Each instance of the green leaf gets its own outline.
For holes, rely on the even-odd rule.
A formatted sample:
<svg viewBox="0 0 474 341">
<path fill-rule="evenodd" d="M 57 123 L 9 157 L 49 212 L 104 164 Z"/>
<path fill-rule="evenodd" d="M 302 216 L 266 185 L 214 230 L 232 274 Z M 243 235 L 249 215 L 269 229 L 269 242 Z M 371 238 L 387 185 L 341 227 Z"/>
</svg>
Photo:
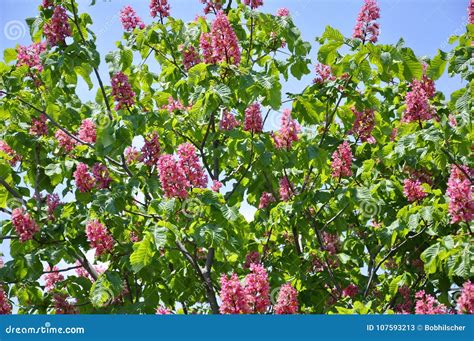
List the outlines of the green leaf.
<svg viewBox="0 0 474 341">
<path fill-rule="evenodd" d="M 440 50 L 439 49 L 437 54 L 431 61 L 427 71 L 427 76 L 432 79 L 436 80 L 440 78 L 444 72 L 447 62 L 446 53 Z"/>
<path fill-rule="evenodd" d="M 122 279 L 118 273 L 114 273 L 106 272 L 99 277 L 94 283 L 91 288 L 89 295 L 90 300 L 94 307 L 104 307 L 110 305 L 118 295 L 122 292 L 123 288 Z"/>
<path fill-rule="evenodd" d="M 154 238 L 150 233 L 146 233 L 142 241 L 138 242 L 133 245 L 134 252 L 130 256 L 130 262 L 133 270 L 136 274 L 138 272 L 146 266 L 150 264 L 155 252 L 153 249 L 153 242 Z"/>
<path fill-rule="evenodd" d="M 442 249 L 442 248 L 440 243 L 436 243 L 427 248 L 421 255 L 420 259 L 424 262 L 425 266 L 425 271 L 429 274 L 435 273 L 437 268 L 437 259 Z"/>
</svg>

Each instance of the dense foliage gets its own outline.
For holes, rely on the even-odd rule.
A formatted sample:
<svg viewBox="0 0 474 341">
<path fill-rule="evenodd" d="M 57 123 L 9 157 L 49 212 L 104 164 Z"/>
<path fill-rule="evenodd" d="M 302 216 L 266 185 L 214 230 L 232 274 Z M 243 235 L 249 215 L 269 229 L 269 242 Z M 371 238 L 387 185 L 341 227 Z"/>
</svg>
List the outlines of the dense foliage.
<svg viewBox="0 0 474 341">
<path fill-rule="evenodd" d="M 109 77 L 101 77 L 91 17 L 78 11 L 76 1 L 44 0 L 36 18 L 27 18 L 33 45 L 5 49 L 0 69 L 0 207 L 9 218 L 2 223 L 2 239 L 9 239 L 11 259 L 0 270 L 0 311 L 9 313 L 13 302 L 21 313 L 232 313 L 470 313 L 474 307 L 472 221 L 474 216 L 472 143 L 473 37 L 472 15 L 465 34 L 450 38 L 451 52 L 440 51 L 432 58 L 419 59 L 401 38 L 396 45 L 378 44 L 380 10 L 375 0 L 365 0 L 350 39 L 329 25 L 317 40 L 317 54 L 303 38 L 286 8 L 275 15 L 259 12 L 262 1 L 202 1 L 206 15 L 188 23 L 172 17 L 172 1 L 151 0 L 149 13 L 155 20 L 144 20 L 129 5 L 120 12 L 124 33 L 115 50 L 105 56 Z M 436 89 L 435 82 L 445 73 L 462 79 L 464 86 L 447 97 Z M 315 80 L 300 93 L 282 94 L 282 84 L 315 72 Z M 94 94 L 89 101 L 81 101 L 76 92 L 85 83 Z M 241 213 L 246 202 L 257 209 L 253 220 L 247 221 Z M 87 260 L 85 254 L 93 248 L 101 267 Z M 278 131 L 267 131 L 268 120 L 282 122 Z"/>
</svg>

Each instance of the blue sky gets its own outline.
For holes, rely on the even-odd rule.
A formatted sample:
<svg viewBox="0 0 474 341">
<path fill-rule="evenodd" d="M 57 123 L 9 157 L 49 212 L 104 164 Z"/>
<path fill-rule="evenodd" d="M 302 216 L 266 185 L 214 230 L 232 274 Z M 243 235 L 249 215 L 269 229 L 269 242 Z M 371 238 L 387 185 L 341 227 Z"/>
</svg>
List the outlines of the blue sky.
<svg viewBox="0 0 474 341">
<path fill-rule="evenodd" d="M 438 49 L 449 50 L 447 40 L 450 35 L 463 33 L 465 29 L 468 0 L 379 0 L 381 11 L 381 33 L 378 41 L 384 44 L 396 43 L 400 37 L 404 38 L 406 45 L 412 48 L 418 56 L 433 56 Z M 274 14 L 279 7 L 288 7 L 305 40 L 314 43 L 314 38 L 322 34 L 327 24 L 339 29 L 346 36 L 350 36 L 359 10 L 363 0 L 265 0 L 265 5 L 260 10 Z M 98 0 L 95 6 L 89 7 L 90 0 L 78 0 L 81 12 L 87 11 L 95 22 L 92 28 L 97 35 L 97 45 L 102 58 L 110 51 L 115 49 L 115 42 L 119 40 L 123 33 L 118 14 L 122 7 L 129 4 L 133 6 L 144 21 L 149 24 L 151 20 L 148 7 L 149 0 Z M 36 16 L 41 0 L 0 0 L 0 47 L 2 51 L 8 47 L 14 47 L 18 44 L 25 45 L 31 42 L 23 19 Z M 197 0 L 170 0 L 172 15 L 189 22 L 198 14 L 202 14 L 203 5 Z M 437 89 L 448 94 L 462 86 L 461 81 L 445 76 L 436 82 Z M 293 80 L 284 85 L 284 90 L 295 93 L 299 92 L 315 77 L 312 73 L 299 82 Z M 102 63 L 100 70 L 104 80 L 108 79 L 106 66 Z M 7 242 L 0 244 L 0 252 L 8 254 Z M 316 60 L 317 49 L 313 49 L 310 56 L 314 64 Z M 80 89 L 81 95 L 87 95 L 87 89 Z M 247 208 L 247 215 L 251 215 L 252 210 Z"/>
</svg>

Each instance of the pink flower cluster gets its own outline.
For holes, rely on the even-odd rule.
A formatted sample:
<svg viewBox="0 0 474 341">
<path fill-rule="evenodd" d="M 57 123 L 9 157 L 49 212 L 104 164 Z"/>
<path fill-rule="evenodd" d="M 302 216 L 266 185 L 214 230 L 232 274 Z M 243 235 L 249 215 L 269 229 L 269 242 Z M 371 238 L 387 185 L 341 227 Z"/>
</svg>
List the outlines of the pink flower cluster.
<svg viewBox="0 0 474 341">
<path fill-rule="evenodd" d="M 279 189 L 280 199 L 284 201 L 289 201 L 292 195 L 292 190 L 291 185 L 287 177 L 285 176 L 279 180 Z"/>
<path fill-rule="evenodd" d="M 61 6 L 55 6 L 53 14 L 50 20 L 45 24 L 43 28 L 43 32 L 46 37 L 48 43 L 53 46 L 65 43 L 65 39 L 72 34 L 70 26 L 68 20 L 68 16 L 65 8 Z"/>
<path fill-rule="evenodd" d="M 410 289 L 408 286 L 404 285 L 405 286 L 400 287 L 398 291 L 401 297 L 401 303 L 400 303 L 395 306 L 395 310 L 397 313 L 404 314 L 410 314 L 413 308 L 413 303 L 410 297 Z"/>
<path fill-rule="evenodd" d="M 296 314 L 298 311 L 298 304 L 297 297 L 298 293 L 294 287 L 289 283 L 287 283 L 282 286 L 280 290 L 277 298 L 277 302 L 274 308 L 276 314 Z"/>
<path fill-rule="evenodd" d="M 473 187 L 470 180 L 466 175 L 467 174 L 472 178 L 474 175 L 474 169 L 468 167 L 463 165 L 460 166 L 452 165 L 451 172 L 447 185 L 448 187 L 446 193 L 449 199 L 449 212 L 451 216 L 451 223 L 465 222 L 470 223 L 474 218 L 474 210 Z M 460 170 L 464 170 L 464 172 Z"/>
<path fill-rule="evenodd" d="M 199 159 L 196 153 L 196 149 L 191 143 L 185 143 L 178 146 L 177 153 L 179 158 L 178 165 L 184 172 L 190 185 L 197 188 L 204 188 L 207 186 L 208 178 L 199 162 Z"/>
<path fill-rule="evenodd" d="M 376 142 L 375 138 L 371 135 L 373 130 L 375 126 L 375 119 L 374 110 L 370 109 L 365 109 L 364 111 L 360 112 L 353 108 L 351 108 L 356 118 L 354 122 L 353 127 L 350 132 L 352 134 L 356 134 L 359 139 L 363 142 L 367 142 L 371 144 L 377 143 Z"/>
<path fill-rule="evenodd" d="M 429 99 L 435 96 L 435 86 L 433 81 L 427 78 L 426 73 L 426 65 L 424 65 L 424 73 L 421 80 L 414 79 L 410 86 L 410 91 L 407 92 L 405 100 L 406 104 L 406 109 L 403 115 L 402 121 L 407 122 L 419 121 L 420 122 L 433 118 L 434 110 L 430 104 Z"/>
<path fill-rule="evenodd" d="M 42 2 L 41 7 L 46 8 L 52 7 L 53 6 L 53 2 L 52 4 L 51 0 L 42 0 Z"/>
<path fill-rule="evenodd" d="M 380 10 L 376 0 L 365 0 L 364 4 L 359 12 L 355 27 L 353 33 L 353 38 L 362 40 L 364 42 L 368 40 L 373 43 L 377 43 L 380 28 L 379 24 L 375 21 L 380 18 Z"/>
<path fill-rule="evenodd" d="M 259 264 L 260 263 L 260 259 L 261 257 L 259 252 L 257 251 L 251 251 L 246 255 L 246 259 L 244 264 L 243 267 L 245 269 L 250 269 L 250 266 L 255 263 L 255 264 Z"/>
<path fill-rule="evenodd" d="M 287 109 L 283 109 L 283 114 L 281 118 L 281 127 L 278 133 L 274 135 L 274 139 L 277 149 L 285 149 L 289 150 L 294 142 L 299 141 L 298 134 L 301 130 L 297 122 L 291 118 L 291 110 Z"/>
<path fill-rule="evenodd" d="M 1 140 L 0 141 L 0 151 L 6 154 L 10 159 L 8 160 L 9 164 L 13 167 L 15 167 L 17 163 L 21 160 L 21 158 L 5 141 Z"/>
<path fill-rule="evenodd" d="M 129 146 L 125 148 L 124 152 L 124 156 L 126 160 L 127 164 L 132 164 L 135 162 L 139 161 L 141 157 L 141 152 L 134 147 L 133 146 Z"/>
<path fill-rule="evenodd" d="M 136 95 L 129 83 L 128 75 L 127 77 L 123 72 L 118 72 L 113 76 L 111 80 L 112 90 L 112 95 L 117 103 L 114 110 L 119 110 L 123 108 L 128 108 L 134 105 L 135 101 L 134 99 Z"/>
<path fill-rule="evenodd" d="M 151 0 L 149 7 L 150 7 L 150 15 L 154 18 L 158 16 L 159 15 L 161 19 L 162 18 L 167 17 L 170 15 L 170 6 L 167 1 L 168 0 Z"/>
<path fill-rule="evenodd" d="M 33 218 L 31 218 L 29 214 L 22 208 L 16 208 L 12 210 L 11 218 L 12 224 L 16 231 L 19 237 L 21 242 L 24 242 L 32 239 L 34 234 L 39 231 L 39 227 Z"/>
<path fill-rule="evenodd" d="M 220 309 L 222 314 L 237 314 L 260 313 L 265 313 L 270 305 L 270 290 L 267 273 L 263 266 L 257 263 L 253 263 L 249 266 L 251 273 L 246 276 L 244 285 L 241 284 L 236 274 L 234 272 L 229 279 L 226 275 L 222 275 L 221 280 L 221 294 L 220 294 L 222 302 Z"/>
<path fill-rule="evenodd" d="M 75 147 L 77 143 L 77 142 L 68 135 L 63 131 L 59 128 L 55 133 L 55 137 L 57 140 L 60 147 L 67 153 L 71 152 Z"/>
<path fill-rule="evenodd" d="M 78 314 L 78 310 L 74 305 L 69 302 L 68 303 L 67 297 L 65 294 L 61 293 L 55 293 L 53 296 L 53 305 L 55 310 L 55 314 Z"/>
<path fill-rule="evenodd" d="M 86 119 L 82 121 L 82 122 L 78 132 L 78 137 L 83 141 L 92 144 L 96 142 L 96 127 L 95 123 L 91 120 L 90 119 Z"/>
<path fill-rule="evenodd" d="M 40 59 L 41 54 L 46 51 L 46 43 L 35 43 L 28 46 L 17 46 L 17 68 L 24 65 L 28 66 L 32 70 L 36 70 L 40 72 L 44 69 Z"/>
<path fill-rule="evenodd" d="M 328 66 L 320 63 L 315 66 L 316 77 L 313 82 L 319 84 L 321 84 L 327 81 L 333 81 L 337 78 L 332 74 L 331 68 Z"/>
<path fill-rule="evenodd" d="M 32 121 L 31 126 L 29 132 L 32 135 L 39 136 L 37 137 L 43 136 L 47 136 L 49 131 L 48 127 L 46 123 L 47 121 L 47 117 L 43 114 L 41 114 L 38 119 L 34 118 Z"/>
<path fill-rule="evenodd" d="M 417 201 L 422 199 L 427 196 L 427 194 L 422 186 L 420 181 L 416 179 L 405 179 L 404 181 L 403 192 L 408 201 L 411 202 Z"/>
<path fill-rule="evenodd" d="M 120 14 L 120 20 L 125 31 L 132 31 L 136 28 L 142 29 L 146 28 L 144 23 L 132 7 L 128 5 L 121 9 Z"/>
<path fill-rule="evenodd" d="M 201 59 L 199 55 L 199 53 L 194 46 L 188 46 L 180 45 L 178 50 L 182 53 L 183 63 L 185 70 L 188 70 L 194 66 L 200 63 L 201 63 Z"/>
<path fill-rule="evenodd" d="M 99 256 L 107 252 L 112 250 L 114 246 L 114 242 L 113 238 L 109 233 L 104 225 L 97 220 L 91 220 L 86 225 L 86 234 L 91 248 L 96 248 L 96 256 Z"/>
<path fill-rule="evenodd" d="M 112 181 L 112 180 L 109 175 L 109 172 L 107 168 L 104 164 L 99 163 L 95 163 L 92 168 L 92 173 L 95 179 L 95 183 L 97 188 L 100 189 L 107 189 Z"/>
<path fill-rule="evenodd" d="M 215 13 L 216 13 L 222 9 L 222 4 L 223 0 L 200 0 L 202 4 L 205 4 L 204 13 L 207 14 L 211 12 L 211 11 Z"/>
<path fill-rule="evenodd" d="M 55 285 L 59 282 L 60 282 L 64 280 L 64 276 L 58 271 L 60 269 L 56 266 L 52 266 L 54 267 L 52 269 L 49 265 L 46 269 L 47 273 L 44 275 L 45 287 L 46 291 L 50 291 L 55 288 Z"/>
<path fill-rule="evenodd" d="M 200 39 L 200 46 L 202 50 L 205 63 L 212 64 L 216 64 L 220 62 L 226 62 L 229 64 L 239 65 L 241 59 L 241 55 L 236 34 L 229 22 L 227 17 L 223 11 L 219 11 L 216 16 L 216 18 L 212 24 L 210 33 L 202 33 Z"/>
<path fill-rule="evenodd" d="M 234 129 L 235 128 L 240 125 L 240 122 L 238 122 L 234 115 L 227 110 L 223 111 L 222 116 L 220 122 L 220 129 L 225 131 L 229 131 Z"/>
<path fill-rule="evenodd" d="M 468 20 L 469 24 L 474 24 L 474 0 L 470 0 L 470 2 L 467 10 L 468 12 Z"/>
<path fill-rule="evenodd" d="M 187 189 L 189 188 L 189 184 L 187 180 L 183 170 L 180 168 L 173 155 L 165 154 L 159 157 L 157 164 L 158 169 L 161 183 L 166 197 L 175 197 L 184 199 L 188 196 Z"/>
<path fill-rule="evenodd" d="M 286 8 L 279 8 L 276 13 L 277 16 L 282 17 L 286 17 L 290 15 L 290 13 L 288 9 Z"/>
<path fill-rule="evenodd" d="M 82 265 L 78 259 L 75 263 L 75 266 L 78 266 L 75 270 L 77 276 L 79 277 L 83 277 L 87 278 L 93 282 L 94 280 L 89 273 Z M 95 265 L 93 266 L 98 275 L 102 274 L 103 273 L 107 270 L 107 268 L 101 265 Z"/>
<path fill-rule="evenodd" d="M 165 307 L 161 306 L 159 306 L 156 310 L 156 315 L 171 315 L 172 313 L 173 312 L 169 309 Z"/>
<path fill-rule="evenodd" d="M 92 176 L 89 172 L 88 166 L 87 165 L 83 163 L 79 163 L 76 168 L 75 172 L 73 174 L 78 190 L 83 193 L 85 192 L 89 192 L 94 188 L 95 182 Z"/>
<path fill-rule="evenodd" d="M 432 295 L 426 294 L 423 289 L 415 294 L 416 303 L 415 304 L 415 314 L 447 314 L 448 310 L 445 306 L 436 300 Z"/>
<path fill-rule="evenodd" d="M 244 130 L 246 131 L 250 131 L 253 133 L 258 133 L 262 132 L 263 128 L 263 123 L 260 105 L 258 102 L 251 104 L 245 111 Z"/>
<path fill-rule="evenodd" d="M 62 204 L 58 195 L 59 194 L 54 193 L 52 194 L 48 194 L 46 198 L 47 209 L 48 215 L 48 219 L 53 220 L 54 220 L 54 212 L 58 206 Z"/>
<path fill-rule="evenodd" d="M 6 293 L 2 287 L 0 287 L 0 315 L 4 315 L 11 314 L 12 310 L 11 304 L 10 303 L 8 299 L 8 297 Z"/>
<path fill-rule="evenodd" d="M 248 6 L 249 6 L 253 9 L 255 9 L 261 6 L 263 6 L 263 0 L 246 0 L 242 1 Z"/>
<path fill-rule="evenodd" d="M 348 297 L 352 298 L 356 296 L 358 294 L 359 290 L 359 288 L 354 284 L 352 283 L 347 286 L 347 287 L 342 290 L 342 295 Z"/>
<path fill-rule="evenodd" d="M 276 201 L 272 193 L 267 192 L 263 192 L 260 198 L 258 208 L 261 209 L 265 208 L 271 203 Z"/>
<path fill-rule="evenodd" d="M 352 172 L 351 167 L 353 155 L 349 143 L 345 141 L 340 145 L 339 145 L 336 151 L 332 155 L 332 161 L 331 165 L 332 169 L 332 175 L 334 178 L 347 177 L 352 176 Z"/>
<path fill-rule="evenodd" d="M 157 164 L 161 151 L 161 147 L 158 133 L 155 131 L 147 136 L 145 139 L 145 143 L 141 149 L 141 154 L 138 160 L 142 162 L 146 165 L 150 167 Z"/>
<path fill-rule="evenodd" d="M 333 255 L 337 253 L 339 249 L 340 245 L 340 241 L 338 235 L 335 233 L 329 233 L 325 231 L 322 234 L 322 240 L 324 249 Z"/>
<path fill-rule="evenodd" d="M 211 187 L 211 190 L 215 192 L 219 192 L 220 188 L 222 188 L 223 184 L 219 181 L 217 180 L 213 180 L 213 183 Z"/>
<path fill-rule="evenodd" d="M 474 314 L 474 284 L 470 281 L 468 281 L 463 284 L 462 292 L 457 301 L 458 313 L 463 314 Z"/>
</svg>

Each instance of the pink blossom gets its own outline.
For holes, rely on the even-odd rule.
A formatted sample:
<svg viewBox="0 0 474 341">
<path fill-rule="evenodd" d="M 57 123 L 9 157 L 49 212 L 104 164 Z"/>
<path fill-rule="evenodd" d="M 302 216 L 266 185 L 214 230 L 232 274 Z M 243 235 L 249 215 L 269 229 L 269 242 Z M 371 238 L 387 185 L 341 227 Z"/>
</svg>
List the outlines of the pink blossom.
<svg viewBox="0 0 474 341">
<path fill-rule="evenodd" d="M 46 37 L 48 43 L 53 46 L 61 44 L 65 44 L 66 37 L 71 36 L 72 32 L 68 20 L 68 16 L 65 8 L 61 6 L 55 6 L 53 14 L 50 20 L 45 24 L 43 28 L 43 32 Z"/>
<path fill-rule="evenodd" d="M 159 306 L 158 308 L 157 306 L 156 313 L 158 315 L 170 315 L 172 314 L 171 310 L 165 307 L 161 306 Z"/>
<path fill-rule="evenodd" d="M 290 15 L 290 13 L 288 9 L 286 8 L 279 8 L 276 13 L 277 16 L 282 17 L 286 17 Z"/>
<path fill-rule="evenodd" d="M 345 288 L 344 288 L 342 292 L 343 296 L 349 297 L 351 298 L 355 297 L 358 293 L 359 292 L 359 288 L 355 285 L 352 283 Z"/>
<path fill-rule="evenodd" d="M 332 175 L 334 178 L 347 177 L 352 176 L 352 172 L 351 167 L 353 157 L 349 143 L 345 141 L 340 145 L 339 145 L 336 151 L 332 155 L 332 161 L 331 165 L 332 169 Z"/>
<path fill-rule="evenodd" d="M 12 307 L 8 299 L 8 297 L 6 293 L 2 287 L 0 287 L 0 315 L 4 315 L 11 314 L 12 312 Z"/>
<path fill-rule="evenodd" d="M 448 187 L 446 193 L 449 199 L 449 212 L 451 216 L 451 223 L 466 222 L 468 223 L 474 219 L 474 210 L 473 187 L 470 180 L 466 175 L 467 174 L 472 178 L 474 175 L 474 169 L 462 165 L 459 167 L 452 164 L 450 177 L 447 184 Z M 464 170 L 464 172 L 460 170 Z"/>
<path fill-rule="evenodd" d="M 4 261 L 2 257 L 0 257 L 0 269 L 4 267 Z"/>
<path fill-rule="evenodd" d="M 158 169 L 161 183 L 166 197 L 170 198 L 175 197 L 182 199 L 184 199 L 188 196 L 187 190 L 190 186 L 189 182 L 186 178 L 186 176 L 182 168 L 178 164 L 173 155 L 164 154 L 159 157 L 157 164 Z"/>
<path fill-rule="evenodd" d="M 410 297 L 410 289 L 408 286 L 404 285 L 398 289 L 398 291 L 401 297 L 401 303 L 400 303 L 396 305 L 394 310 L 398 313 L 405 314 L 410 314 L 413 308 L 413 303 Z"/>
<path fill-rule="evenodd" d="M 55 133 L 55 137 L 58 142 L 59 146 L 67 153 L 71 152 L 75 147 L 77 143 L 77 142 L 68 135 L 63 131 L 59 128 Z"/>
<path fill-rule="evenodd" d="M 42 73 L 43 67 L 40 57 L 42 53 L 46 52 L 46 45 L 43 41 L 43 43 L 35 43 L 28 46 L 20 46 L 20 44 L 17 48 L 17 68 L 24 65 L 28 66 L 31 70 L 35 70 Z"/>
<path fill-rule="evenodd" d="M 178 166 L 182 169 L 188 180 L 190 185 L 194 187 L 201 188 L 206 188 L 207 186 L 208 178 L 199 162 L 199 159 L 196 153 L 196 149 L 191 143 L 185 143 L 178 146 L 177 151 L 179 157 Z"/>
<path fill-rule="evenodd" d="M 228 278 L 224 273 L 221 277 L 221 286 L 220 297 L 222 302 L 220 308 L 220 312 L 223 314 L 246 314 L 250 312 L 250 308 L 247 303 L 247 298 L 244 289 L 241 284 L 236 274 L 234 273 Z"/>
<path fill-rule="evenodd" d="M 427 196 L 427 194 L 422 186 L 420 181 L 416 179 L 405 179 L 404 182 L 403 192 L 405 196 L 408 200 L 410 202 L 421 200 Z"/>
<path fill-rule="evenodd" d="M 277 302 L 274 308 L 276 314 L 296 314 L 298 311 L 298 303 L 297 298 L 298 292 L 294 289 L 290 283 L 287 283 L 282 286 L 280 290 L 278 295 Z"/>
<path fill-rule="evenodd" d="M 50 291 L 55 288 L 56 284 L 64 280 L 64 276 L 58 271 L 60 269 L 56 266 L 52 266 L 54 267 L 52 269 L 49 265 L 46 269 L 47 273 L 44 275 L 45 287 L 46 291 Z"/>
<path fill-rule="evenodd" d="M 154 132 L 150 134 L 145 138 L 145 142 L 141 150 L 141 155 L 138 160 L 142 162 L 146 165 L 150 167 L 157 164 L 161 151 L 161 147 L 158 134 L 155 130 Z"/>
<path fill-rule="evenodd" d="M 453 114 L 449 114 L 448 118 L 448 122 L 451 127 L 454 128 L 457 126 L 457 122 L 456 118 Z"/>
<path fill-rule="evenodd" d="M 0 141 L 0 151 L 7 155 L 7 156 L 11 159 L 7 160 L 12 167 L 15 167 L 17 163 L 21 160 L 21 158 L 5 141 L 1 140 Z"/>
<path fill-rule="evenodd" d="M 79 277 L 83 277 L 87 278 L 93 282 L 94 280 L 91 276 L 89 272 L 84 268 L 80 262 L 80 261 L 77 260 L 74 265 L 78 267 L 75 270 L 77 276 Z M 97 273 L 99 275 L 103 273 L 108 269 L 102 265 L 94 265 L 93 267 Z"/>
<path fill-rule="evenodd" d="M 128 165 L 132 164 L 140 160 L 141 156 L 141 152 L 134 147 L 133 146 L 129 146 L 125 148 L 124 152 L 124 156 Z"/>
<path fill-rule="evenodd" d="M 434 82 L 426 77 L 425 73 L 421 81 L 416 79 L 413 80 L 410 86 L 410 91 L 407 92 L 405 100 L 406 104 L 406 109 L 403 115 L 402 121 L 407 122 L 411 122 L 416 121 L 421 122 L 433 118 L 434 110 L 430 104 L 429 99 L 434 96 L 435 92 Z"/>
<path fill-rule="evenodd" d="M 58 206 L 62 204 L 58 195 L 59 194 L 54 193 L 52 194 L 48 194 L 46 198 L 47 209 L 48 215 L 48 219 L 53 220 L 54 220 L 54 212 Z"/>
<path fill-rule="evenodd" d="M 328 81 L 332 81 L 336 80 L 336 77 L 332 75 L 331 68 L 328 66 L 320 63 L 315 66 L 316 75 L 317 75 L 315 79 L 314 78 L 314 83 L 321 84 Z"/>
<path fill-rule="evenodd" d="M 291 185 L 287 177 L 285 176 L 279 180 L 279 182 L 280 190 L 279 188 L 280 199 L 284 201 L 289 201 L 292 195 L 292 192 Z"/>
<path fill-rule="evenodd" d="M 254 313 L 265 313 L 270 305 L 270 288 L 267 273 L 261 264 L 253 263 L 249 265 L 251 273 L 246 276 L 244 292 L 247 297 L 247 301 L 250 311 Z"/>
<path fill-rule="evenodd" d="M 78 132 L 78 137 L 83 141 L 92 144 L 96 142 L 96 127 L 95 123 L 91 120 L 90 119 L 86 119 L 82 121 L 82 122 Z"/>
<path fill-rule="evenodd" d="M 373 130 L 375 126 L 375 119 L 374 110 L 370 109 L 365 109 L 364 111 L 360 112 L 353 108 L 351 109 L 356 117 L 354 122 L 353 127 L 349 133 L 356 134 L 358 138 L 363 142 L 367 142 L 371 144 L 377 143 L 376 142 L 375 138 L 371 135 Z"/>
<path fill-rule="evenodd" d="M 78 310 L 74 305 L 69 302 L 68 303 L 67 297 L 65 294 L 61 293 L 55 293 L 53 296 L 53 305 L 55 310 L 55 314 L 78 314 Z"/>
<path fill-rule="evenodd" d="M 99 256 L 112 250 L 114 246 L 114 242 L 113 238 L 109 233 L 104 225 L 97 220 L 91 220 L 86 225 L 86 234 L 91 248 L 96 248 L 96 256 Z"/>
<path fill-rule="evenodd" d="M 120 20 L 122 24 L 125 31 L 132 31 L 136 28 L 139 27 L 139 29 L 143 29 L 145 28 L 145 24 L 144 23 L 131 6 L 126 6 L 120 10 Z"/>
<path fill-rule="evenodd" d="M 458 312 L 461 314 L 474 314 L 474 284 L 470 281 L 466 281 L 463 285 L 462 291 L 457 301 Z"/>
<path fill-rule="evenodd" d="M 426 294 L 423 289 L 415 294 L 416 303 L 415 304 L 415 314 L 447 314 L 448 312 L 447 307 L 442 304 L 435 299 L 432 295 Z"/>
<path fill-rule="evenodd" d="M 168 105 L 163 105 L 163 107 L 161 108 L 168 110 L 169 113 L 172 114 L 176 111 L 182 111 L 191 109 L 191 106 L 187 107 L 183 105 L 183 103 L 178 99 L 176 100 L 175 101 L 171 95 L 168 99 Z"/>
<path fill-rule="evenodd" d="M 95 179 L 95 183 L 96 183 L 98 189 L 107 189 L 112 181 L 112 180 L 109 175 L 109 172 L 107 168 L 104 164 L 99 163 L 95 163 L 92 168 L 92 173 Z"/>
<path fill-rule="evenodd" d="M 135 99 L 134 99 L 136 95 L 131 86 L 129 82 L 128 76 L 122 72 L 118 72 L 113 76 L 111 80 L 112 90 L 112 95 L 117 103 L 114 110 L 120 110 L 124 108 L 132 107 L 135 103 Z"/>
<path fill-rule="evenodd" d="M 202 33 L 200 39 L 200 45 L 203 52 L 204 62 L 210 64 L 216 64 L 222 62 L 238 65 L 241 59 L 241 55 L 237 37 L 231 25 L 230 24 L 226 15 L 223 11 L 219 11 L 216 16 L 216 18 L 212 24 L 210 33 Z"/>
<path fill-rule="evenodd" d="M 19 237 L 21 242 L 24 242 L 32 239 L 34 234 L 39 231 L 39 226 L 31 216 L 22 208 L 16 208 L 12 210 L 11 218 L 12 224 L 16 232 Z"/>
<path fill-rule="evenodd" d="M 78 190 L 83 193 L 86 192 L 90 192 L 93 188 L 95 184 L 95 182 L 93 178 L 89 172 L 88 166 L 87 165 L 83 163 L 79 163 L 76 168 L 76 170 L 73 174 Z"/>
<path fill-rule="evenodd" d="M 139 241 L 140 239 L 138 235 L 133 231 L 131 231 L 130 234 L 130 241 L 133 243 L 135 243 Z"/>
<path fill-rule="evenodd" d="M 365 0 L 364 4 L 359 12 L 355 27 L 353 33 L 353 38 L 362 40 L 364 42 L 368 40 L 373 43 L 377 43 L 379 32 L 379 24 L 375 21 L 380 18 L 380 10 L 376 0 Z"/>
<path fill-rule="evenodd" d="M 202 4 L 205 4 L 204 13 L 207 14 L 211 12 L 217 13 L 218 11 L 222 9 L 222 4 L 223 0 L 200 0 Z"/>
<path fill-rule="evenodd" d="M 391 142 L 395 141 L 396 138 L 398 134 L 398 128 L 394 127 L 396 128 L 393 128 L 390 136 L 390 141 L 393 141 Z"/>
<path fill-rule="evenodd" d="M 42 7 L 46 9 L 50 7 L 53 7 L 53 3 L 52 0 L 42 0 L 41 8 Z"/>
<path fill-rule="evenodd" d="M 151 0 L 149 7 L 150 7 L 150 15 L 154 18 L 158 16 L 159 15 L 161 19 L 162 18 L 167 17 L 170 15 L 170 6 L 167 1 L 168 0 Z"/>
<path fill-rule="evenodd" d="M 263 192 L 260 198 L 259 204 L 258 207 L 260 209 L 266 208 L 270 203 L 275 202 L 275 199 L 272 193 L 267 192 Z"/>
<path fill-rule="evenodd" d="M 298 135 L 301 129 L 297 122 L 291 118 L 291 110 L 287 109 L 283 109 L 283 114 L 281 118 L 281 127 L 278 133 L 274 135 L 274 139 L 277 149 L 285 149 L 289 150 L 294 142 L 299 140 Z"/>
<path fill-rule="evenodd" d="M 474 1 L 472 0 L 470 0 L 470 2 L 467 10 L 468 14 L 468 19 L 469 24 L 474 24 Z"/>
<path fill-rule="evenodd" d="M 246 131 L 250 131 L 253 133 L 258 133 L 262 132 L 263 128 L 263 123 L 260 105 L 259 103 L 252 103 L 245 111 L 244 130 Z"/>
<path fill-rule="evenodd" d="M 213 180 L 213 183 L 211 187 L 211 190 L 215 192 L 219 192 L 220 188 L 222 188 L 222 186 L 223 186 L 221 182 L 217 180 Z"/>
<path fill-rule="evenodd" d="M 250 251 L 246 256 L 246 260 L 243 266 L 244 269 L 249 269 L 251 264 L 258 264 L 260 263 L 260 259 L 261 257 L 259 252 L 257 251 Z"/>
<path fill-rule="evenodd" d="M 231 114 L 228 110 L 224 110 L 222 114 L 222 117 L 220 123 L 220 129 L 225 131 L 229 131 L 234 129 L 235 128 L 241 124 L 236 120 L 235 115 Z"/>
<path fill-rule="evenodd" d="M 32 135 L 39 136 L 37 137 L 43 136 L 47 136 L 49 131 L 48 127 L 46 123 L 47 121 L 47 117 L 43 114 L 41 114 L 37 120 L 35 117 L 32 121 L 29 133 Z"/>
<path fill-rule="evenodd" d="M 244 4 L 248 5 L 249 6 L 253 9 L 255 9 L 261 6 L 263 6 L 263 0 L 243 0 Z"/>
<path fill-rule="evenodd" d="M 201 63 L 201 57 L 200 59 L 199 53 L 194 46 L 188 46 L 180 45 L 178 50 L 182 53 L 183 63 L 185 70 L 188 70 L 194 66 L 200 63 Z"/>
<path fill-rule="evenodd" d="M 322 234 L 323 247 L 326 250 L 331 254 L 335 254 L 337 253 L 340 246 L 340 243 L 338 235 L 334 233 L 329 233 L 325 231 Z"/>
</svg>

